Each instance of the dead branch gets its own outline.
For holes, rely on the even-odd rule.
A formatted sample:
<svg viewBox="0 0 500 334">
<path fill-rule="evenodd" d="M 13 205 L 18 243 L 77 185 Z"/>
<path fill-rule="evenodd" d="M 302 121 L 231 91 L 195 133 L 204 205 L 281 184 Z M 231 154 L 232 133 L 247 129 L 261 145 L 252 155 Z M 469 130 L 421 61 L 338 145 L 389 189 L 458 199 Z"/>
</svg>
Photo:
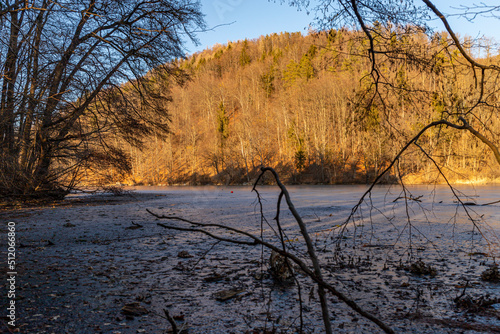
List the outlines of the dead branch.
<svg viewBox="0 0 500 334">
<path fill-rule="evenodd" d="M 204 259 L 208 253 L 216 247 L 216 246 L 222 241 L 218 240 L 205 252 L 200 256 L 198 260 L 192 267 L 194 269 L 200 262 L 200 261 Z"/>
<path fill-rule="evenodd" d="M 393 203 L 397 202 L 400 199 L 410 200 L 418 202 L 422 202 L 420 198 L 424 197 L 423 196 L 423 195 L 416 197 L 414 197 L 410 195 L 409 197 L 407 196 L 400 196 L 394 200 L 393 199 Z"/>
<path fill-rule="evenodd" d="M 173 334 L 178 334 L 178 331 L 177 326 L 175 321 L 170 315 L 167 309 L 164 309 L 164 312 L 167 319 L 171 325 L 172 326 L 172 330 Z"/>
<path fill-rule="evenodd" d="M 301 285 L 298 279 L 296 274 L 287 258 L 285 256 L 285 261 L 286 265 L 294 280 L 297 285 L 297 289 L 299 300 L 299 314 L 300 324 L 299 333 L 303 333 L 304 322 L 303 315 L 303 307 L 302 290 Z M 281 202 L 284 194 L 282 190 L 278 196 L 276 214 L 275 219 L 278 229 L 281 244 L 283 251 L 287 250 L 284 237 L 286 236 L 281 226 L 280 219 L 280 214 Z M 264 215 L 262 202 L 260 194 L 256 187 L 259 179 L 264 174 L 261 173 L 256 181 L 253 186 L 252 191 L 256 192 L 260 208 L 261 222 L 263 218 L 264 220 Z M 261 227 L 261 238 L 263 231 Z"/>
<path fill-rule="evenodd" d="M 311 240 L 306 227 L 302 219 L 296 210 L 292 202 L 288 191 L 284 185 L 281 182 L 278 175 L 274 169 L 269 167 L 262 167 L 261 170 L 262 171 L 261 175 L 264 175 L 266 171 L 270 171 L 273 175 L 284 196 L 288 206 L 299 226 L 301 233 L 305 240 L 308 253 L 313 265 L 315 275 L 319 280 L 323 280 L 318 258 L 317 258 L 312 241 Z M 325 328 L 326 333 L 333 333 L 329 316 L 328 307 L 324 289 L 321 285 L 317 287 L 320 300 Z M 260 178 L 259 176 L 254 185 L 254 190 Z"/>
<path fill-rule="evenodd" d="M 482 204 L 482 206 L 492 205 L 495 204 L 500 203 L 500 200 L 499 200 L 497 201 L 496 201 L 488 203 Z"/>
<path fill-rule="evenodd" d="M 357 211 L 364 201 L 366 196 L 371 193 L 375 186 L 381 179 L 395 164 L 407 149 L 413 144 L 418 146 L 417 142 L 419 139 L 428 129 L 439 126 L 446 126 L 460 130 L 467 130 L 470 132 L 486 144 L 493 152 L 497 161 L 500 166 L 500 151 L 494 144 L 483 135 L 476 130 L 472 128 L 464 118 L 460 116 L 458 119 L 464 124 L 462 125 L 458 125 L 445 120 L 434 121 L 425 126 L 422 130 L 409 141 L 406 144 L 398 153 L 388 166 L 379 174 L 366 191 L 360 198 L 357 204 L 352 209 L 350 214 L 344 223 L 344 229 Z M 440 175 L 445 175 L 441 172 L 440 170 Z"/>
<path fill-rule="evenodd" d="M 298 265 L 304 273 L 312 279 L 316 283 L 328 291 L 344 303 L 361 316 L 374 323 L 386 333 L 392 334 L 395 332 L 378 318 L 362 309 L 357 303 L 349 298 L 344 294 L 331 285 L 316 276 L 313 270 L 310 269 L 307 264 L 295 255 L 284 251 L 276 246 L 264 241 L 257 237 L 249 233 L 230 227 L 218 224 L 193 222 L 186 219 L 172 216 L 161 216 L 147 210 L 152 215 L 159 219 L 176 220 L 188 223 L 198 227 L 215 227 L 227 231 L 231 231 L 237 234 L 250 238 L 254 242 L 226 238 L 213 234 L 201 228 L 184 228 L 176 226 L 157 223 L 158 226 L 168 229 L 184 231 L 199 232 L 210 236 L 215 239 L 235 244 L 254 245 L 261 245 L 282 255 L 289 259 Z"/>
<path fill-rule="evenodd" d="M 159 223 L 157 223 L 157 225 L 168 229 L 172 229 L 181 231 L 194 232 L 199 232 L 207 235 L 215 239 L 222 241 L 240 244 L 245 245 L 256 245 L 259 243 L 255 242 L 251 242 L 240 240 L 236 241 L 236 240 L 229 239 L 215 235 L 207 231 L 201 229 L 191 228 L 185 228 L 179 227 L 169 226 Z M 160 219 L 176 219 L 179 217 L 172 217 L 158 216 L 148 210 L 147 211 L 156 217 Z M 196 223 L 192 222 L 192 223 L 196 224 L 200 223 Z"/>
</svg>

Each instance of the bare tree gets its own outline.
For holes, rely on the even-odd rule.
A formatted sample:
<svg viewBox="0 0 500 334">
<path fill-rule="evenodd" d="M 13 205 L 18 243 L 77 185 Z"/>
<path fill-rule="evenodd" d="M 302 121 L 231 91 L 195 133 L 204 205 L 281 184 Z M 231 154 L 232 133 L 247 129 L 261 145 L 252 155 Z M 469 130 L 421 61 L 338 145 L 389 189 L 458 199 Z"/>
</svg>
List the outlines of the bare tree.
<svg viewBox="0 0 500 334">
<path fill-rule="evenodd" d="M 199 2 L 187 0 L 177 1 L 158 0 L 150 1 L 81 0 L 75 1 L 14 1 L 7 1 L 1 9 L 0 24 L 0 62 L 1 66 L 0 119 L 0 157 L 1 165 L 0 196 L 13 195 L 27 196 L 40 193 L 62 195 L 73 185 L 80 168 L 94 162 L 105 163 L 125 170 L 129 168 L 126 154 L 117 147 L 113 146 L 104 135 L 111 132 L 120 135 L 130 142 L 137 144 L 154 129 L 157 135 L 168 132 L 168 120 L 165 102 L 169 98 L 167 93 L 141 94 L 142 103 L 131 101 L 123 90 L 125 81 L 133 82 L 128 89 L 144 92 L 153 87 L 147 78 L 140 78 L 150 69 L 182 56 L 184 39 L 194 39 L 194 32 L 204 26 Z M 164 65 L 167 74 L 181 74 L 169 65 Z M 115 101 L 113 109 L 108 106 Z"/>
</svg>

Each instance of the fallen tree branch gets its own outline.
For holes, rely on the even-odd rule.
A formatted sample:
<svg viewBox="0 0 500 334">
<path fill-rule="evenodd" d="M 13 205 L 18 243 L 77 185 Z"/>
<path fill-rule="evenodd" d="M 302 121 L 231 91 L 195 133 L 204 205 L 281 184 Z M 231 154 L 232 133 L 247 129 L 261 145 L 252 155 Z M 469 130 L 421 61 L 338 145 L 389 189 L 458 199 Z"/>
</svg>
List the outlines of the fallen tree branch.
<svg viewBox="0 0 500 334">
<path fill-rule="evenodd" d="M 239 240 L 235 242 L 237 240 L 228 239 L 223 237 L 217 236 L 207 231 L 201 229 L 191 228 L 186 228 L 170 226 L 165 225 L 161 223 L 157 223 L 157 225 L 168 229 L 172 229 L 181 231 L 194 232 L 199 232 L 207 235 L 213 238 L 218 240 L 232 243 L 236 243 L 246 245 L 257 245 L 258 243 L 254 241 L 254 242 Z M 158 216 L 148 210 L 147 211 L 156 217 L 160 219 L 176 219 L 179 217 L 172 217 Z M 198 223 L 194 223 L 193 221 L 193 224 L 200 224 Z M 202 226 L 204 225 L 199 225 Z"/>
<path fill-rule="evenodd" d="M 302 290 L 301 285 L 298 279 L 296 274 L 287 258 L 285 256 L 285 262 L 287 267 L 289 271 L 292 275 L 294 280 L 297 285 L 297 289 L 299 300 L 299 314 L 300 324 L 299 333 L 303 333 L 304 322 L 303 313 L 303 307 Z M 284 195 L 284 191 L 281 191 L 278 197 L 276 208 L 277 206 L 275 220 L 277 225 L 282 249 L 286 252 L 287 248 L 285 242 L 285 233 L 281 226 L 280 219 L 280 211 L 282 199 Z M 262 172 L 254 184 L 252 191 L 256 192 L 258 200 L 260 206 L 260 210 L 261 220 L 263 219 L 264 215 L 262 201 L 260 194 L 256 187 L 259 180 L 263 174 Z M 261 233 L 263 232 L 261 228 Z M 262 239 L 262 233 L 261 236 Z"/>
<path fill-rule="evenodd" d="M 393 199 L 393 203 L 397 202 L 400 199 L 410 200 L 418 202 L 422 202 L 420 198 L 424 197 L 423 196 L 423 195 L 417 197 L 413 197 L 410 195 L 409 197 L 405 196 L 400 196 L 394 200 Z"/>
<path fill-rule="evenodd" d="M 296 263 L 306 275 L 310 277 L 313 281 L 343 302 L 353 310 L 363 317 L 374 323 L 386 333 L 393 334 L 393 330 L 378 318 L 362 309 L 357 303 L 349 298 L 330 284 L 326 282 L 321 278 L 317 277 L 314 271 L 310 269 L 308 265 L 294 254 L 284 251 L 276 246 L 264 241 L 257 237 L 247 232 L 230 227 L 218 224 L 194 222 L 183 218 L 171 216 L 160 216 L 148 210 L 147 211 L 158 219 L 177 220 L 199 227 L 216 227 L 223 230 L 235 232 L 237 234 L 250 238 L 253 242 L 241 240 L 230 239 L 213 234 L 200 228 L 184 228 L 177 226 L 168 225 L 157 223 L 158 226 L 168 229 L 203 233 L 219 240 L 235 244 L 254 245 L 261 245 L 269 249 L 274 251 Z"/>
<path fill-rule="evenodd" d="M 172 326 L 172 330 L 173 334 L 178 334 L 178 331 L 177 326 L 175 321 L 170 315 L 167 309 L 164 309 L 164 313 L 167 319 L 171 325 Z"/>
<path fill-rule="evenodd" d="M 198 264 L 199 264 L 201 260 L 203 260 L 210 251 L 222 241 L 220 240 L 218 240 L 205 252 L 201 255 L 196 263 L 192 266 L 193 270 L 195 269 Z"/>
<path fill-rule="evenodd" d="M 292 203 L 288 190 L 286 188 L 281 182 L 278 175 L 274 169 L 269 167 L 262 167 L 261 169 L 262 173 L 256 181 L 254 185 L 254 190 L 262 175 L 269 171 L 272 173 L 283 195 L 291 212 L 299 226 L 301 233 L 305 240 L 308 253 L 313 265 L 315 275 L 319 280 L 323 280 L 318 258 L 315 252 L 313 244 L 309 235 L 305 224 Z M 325 292 L 323 286 L 318 285 L 318 293 L 322 310 L 323 319 L 325 327 L 325 332 L 329 334 L 333 333 L 331 325 Z"/>
</svg>

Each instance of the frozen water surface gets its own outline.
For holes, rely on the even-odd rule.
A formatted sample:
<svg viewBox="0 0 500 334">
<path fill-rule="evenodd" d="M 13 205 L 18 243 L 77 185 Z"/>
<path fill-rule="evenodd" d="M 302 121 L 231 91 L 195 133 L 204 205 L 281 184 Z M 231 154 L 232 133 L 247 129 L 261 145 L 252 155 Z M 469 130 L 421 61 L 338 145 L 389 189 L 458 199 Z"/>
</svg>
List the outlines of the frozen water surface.
<svg viewBox="0 0 500 334">
<path fill-rule="evenodd" d="M 198 222 L 224 224 L 261 237 L 278 246 L 275 217 L 279 188 L 271 186 L 260 186 L 265 221 L 261 219 L 259 204 L 251 187 L 134 187 L 131 196 L 70 196 L 65 202 L 46 207 L 9 210 L 1 213 L 3 221 L 15 221 L 18 229 L 19 325 L 22 333 L 165 333 L 171 327 L 164 314 L 165 308 L 176 319 L 178 328 L 184 328 L 190 333 L 222 333 L 297 332 L 300 324 L 298 286 L 283 286 L 275 283 L 268 273 L 269 251 L 258 246 L 247 246 L 218 242 L 203 234 L 163 229 L 157 223 L 189 227 L 186 223 L 157 219 L 146 212 L 146 208 L 159 215 L 176 216 Z M 492 265 L 499 256 L 500 204 L 482 205 L 500 200 L 500 186 L 457 186 L 463 207 L 446 186 L 411 186 L 404 190 L 399 186 L 378 186 L 347 222 L 350 213 L 368 186 L 288 186 L 292 201 L 305 222 L 320 257 L 325 279 L 368 311 L 387 323 L 398 333 L 472 333 L 500 331 L 499 309 L 497 305 L 474 312 L 456 307 L 453 300 L 464 292 L 473 300 L 500 298 L 500 284 L 482 281 L 481 274 Z M 382 332 L 379 328 L 363 318 L 333 297 L 328 296 L 334 333 L 353 333 Z M 308 278 L 297 270 L 303 307 L 303 328 L 305 333 L 324 333 L 316 290 Z M 283 199 L 280 217 L 281 224 L 286 234 L 286 245 L 308 263 L 302 236 Z M 137 303 L 149 312 L 145 315 L 127 316 L 121 312 L 123 305 Z M 433 275 L 413 273 L 408 270 L 419 260 L 433 269 Z M 211 227 L 210 232 L 228 238 L 249 239 Z M 221 292 L 234 294 L 221 302 Z"/>
</svg>

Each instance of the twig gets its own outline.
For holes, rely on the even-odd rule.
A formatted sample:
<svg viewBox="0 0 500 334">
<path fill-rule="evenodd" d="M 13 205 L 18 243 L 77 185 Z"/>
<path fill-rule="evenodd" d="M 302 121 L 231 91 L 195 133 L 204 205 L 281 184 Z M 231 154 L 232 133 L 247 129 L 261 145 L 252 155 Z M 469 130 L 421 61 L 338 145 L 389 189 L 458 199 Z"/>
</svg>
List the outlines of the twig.
<svg viewBox="0 0 500 334">
<path fill-rule="evenodd" d="M 409 197 L 405 196 L 400 196 L 394 200 L 393 199 L 393 203 L 397 202 L 400 199 L 410 200 L 418 202 L 423 202 L 419 199 L 423 197 L 423 195 L 416 197 L 414 197 L 410 195 Z"/>
<path fill-rule="evenodd" d="M 172 330 L 173 334 L 178 334 L 178 331 L 177 326 L 175 321 L 170 315 L 167 309 L 164 309 L 164 312 L 167 319 L 171 325 L 172 326 Z"/>
<path fill-rule="evenodd" d="M 500 200 L 499 200 L 497 201 L 496 201 L 488 203 L 482 204 L 481 206 L 493 205 L 494 204 L 500 203 Z"/>
<path fill-rule="evenodd" d="M 200 256 L 199 260 L 194 264 L 192 268 L 194 269 L 199 263 L 202 259 L 204 259 L 207 254 L 217 245 L 222 241 L 219 240 L 215 242 L 204 254 Z"/>
</svg>

